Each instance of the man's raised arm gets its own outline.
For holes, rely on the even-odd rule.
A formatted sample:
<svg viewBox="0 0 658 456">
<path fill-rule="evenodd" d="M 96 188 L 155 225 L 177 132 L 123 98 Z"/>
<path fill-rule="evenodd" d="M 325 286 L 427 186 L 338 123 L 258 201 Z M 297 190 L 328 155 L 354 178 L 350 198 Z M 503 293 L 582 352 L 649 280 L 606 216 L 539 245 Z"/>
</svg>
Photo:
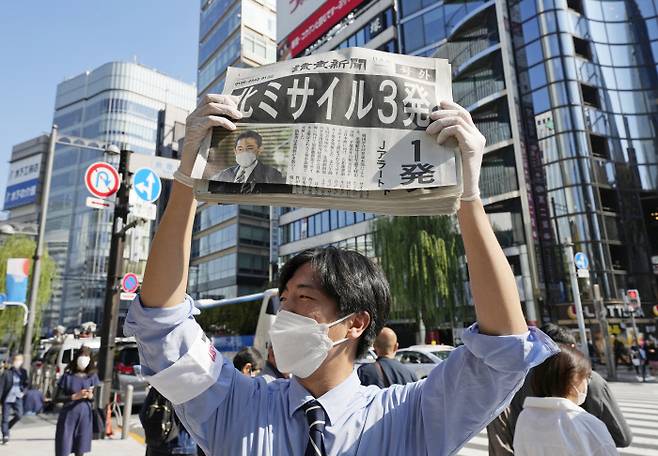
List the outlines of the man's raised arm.
<svg viewBox="0 0 658 456">
<path fill-rule="evenodd" d="M 192 229 L 196 207 L 196 202 L 193 196 L 192 188 L 178 181 L 174 181 L 172 193 L 152 244 L 146 267 L 144 278 L 140 294 L 141 304 L 147 307 L 170 307 L 181 303 L 184 299 L 188 276 Z M 195 111 L 188 116 L 186 123 L 186 133 L 179 172 L 186 176 L 190 175 L 200 145 L 204 137 L 213 126 L 221 126 L 230 130 L 235 129 L 235 125 L 224 116 L 229 116 L 238 120 L 242 114 L 238 111 L 234 97 L 222 95 L 206 95 Z"/>
<path fill-rule="evenodd" d="M 441 144 L 453 136 L 458 142 L 462 156 L 464 191 L 458 216 L 462 236 L 465 248 L 472 290 L 480 332 L 489 335 L 499 335 L 522 334 L 528 330 L 521 307 L 516 282 L 510 266 L 496 238 L 479 197 L 478 183 L 484 147 L 485 139 L 474 124 L 470 114 L 465 109 L 453 102 L 441 102 L 441 109 L 432 113 L 431 117 L 434 122 L 426 129 L 429 134 L 438 134 L 437 141 Z"/>
</svg>

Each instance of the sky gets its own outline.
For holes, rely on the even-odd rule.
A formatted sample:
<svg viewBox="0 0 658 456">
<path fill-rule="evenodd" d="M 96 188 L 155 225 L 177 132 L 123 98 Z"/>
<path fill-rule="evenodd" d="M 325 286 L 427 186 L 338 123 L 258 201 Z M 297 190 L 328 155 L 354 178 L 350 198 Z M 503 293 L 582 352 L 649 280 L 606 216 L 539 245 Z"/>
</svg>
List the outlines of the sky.
<svg viewBox="0 0 658 456">
<path fill-rule="evenodd" d="M 110 61 L 135 61 L 188 83 L 195 83 L 198 43 L 199 0 L 40 0 L 3 2 L 0 12 L 0 210 L 3 204 L 12 146 L 50 131 L 53 115 L 56 87 L 62 81 Z"/>
</svg>

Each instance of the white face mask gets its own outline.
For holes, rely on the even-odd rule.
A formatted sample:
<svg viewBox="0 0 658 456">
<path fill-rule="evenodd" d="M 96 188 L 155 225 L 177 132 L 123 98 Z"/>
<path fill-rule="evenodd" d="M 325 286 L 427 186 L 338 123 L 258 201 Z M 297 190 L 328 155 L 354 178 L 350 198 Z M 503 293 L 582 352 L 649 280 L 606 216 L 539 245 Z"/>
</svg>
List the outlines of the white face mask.
<svg viewBox="0 0 658 456">
<path fill-rule="evenodd" d="M 246 168 L 252 165 L 257 159 L 257 155 L 253 152 L 248 151 L 244 151 L 236 154 L 236 161 L 241 167 Z"/>
<path fill-rule="evenodd" d="M 84 356 L 79 356 L 77 359 L 77 366 L 79 370 L 84 371 L 88 366 L 90 362 L 90 356 L 86 356 L 82 355 Z"/>
<path fill-rule="evenodd" d="M 576 402 L 578 406 L 582 405 L 585 401 L 587 396 L 588 390 L 588 384 L 589 383 L 585 382 L 585 387 L 584 392 L 582 392 L 577 388 L 574 385 L 573 387 L 576 391 L 578 396 L 577 397 L 577 402 Z"/>
<path fill-rule="evenodd" d="M 282 372 L 291 373 L 300 378 L 307 378 L 318 369 L 333 347 L 346 341 L 347 337 L 335 342 L 329 338 L 328 333 L 329 328 L 342 322 L 353 314 L 348 315 L 330 324 L 320 324 L 313 319 L 283 310 L 278 313 L 270 331 L 270 336 L 278 369 Z"/>
</svg>

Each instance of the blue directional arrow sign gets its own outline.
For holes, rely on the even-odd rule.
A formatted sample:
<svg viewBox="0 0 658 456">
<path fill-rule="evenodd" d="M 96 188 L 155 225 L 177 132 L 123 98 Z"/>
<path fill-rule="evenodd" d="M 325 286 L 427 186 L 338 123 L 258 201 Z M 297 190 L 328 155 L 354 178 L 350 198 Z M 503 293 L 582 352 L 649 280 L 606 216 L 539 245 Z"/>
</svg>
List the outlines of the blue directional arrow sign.
<svg viewBox="0 0 658 456">
<path fill-rule="evenodd" d="M 587 257 L 585 253 L 581 252 L 577 252 L 574 256 L 574 262 L 577 269 L 588 269 L 589 265 L 589 262 Z"/>
<path fill-rule="evenodd" d="M 161 180 L 153 170 L 149 168 L 140 168 L 135 173 L 133 177 L 133 188 L 137 196 L 141 199 L 149 203 L 154 202 L 160 195 L 162 187 Z"/>
<path fill-rule="evenodd" d="M 7 297 L 5 294 L 1 293 L 0 294 L 0 310 L 4 309 L 5 307 L 5 306 L 4 302 L 6 301 Z"/>
</svg>

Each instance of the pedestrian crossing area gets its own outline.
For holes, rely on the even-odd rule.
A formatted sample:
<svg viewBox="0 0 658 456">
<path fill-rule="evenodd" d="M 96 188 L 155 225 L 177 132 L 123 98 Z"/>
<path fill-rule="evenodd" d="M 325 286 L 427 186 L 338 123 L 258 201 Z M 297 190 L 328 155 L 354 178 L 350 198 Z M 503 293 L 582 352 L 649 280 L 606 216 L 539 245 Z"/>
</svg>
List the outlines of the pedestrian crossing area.
<svg viewBox="0 0 658 456">
<path fill-rule="evenodd" d="M 658 456 L 658 384 L 622 384 L 618 383 L 611 385 L 618 403 L 633 434 L 633 439 L 631 447 L 618 449 L 621 456 Z M 460 456 L 483 456 L 488 455 L 488 441 L 486 430 L 483 431 L 466 444 L 456 455 Z"/>
</svg>

